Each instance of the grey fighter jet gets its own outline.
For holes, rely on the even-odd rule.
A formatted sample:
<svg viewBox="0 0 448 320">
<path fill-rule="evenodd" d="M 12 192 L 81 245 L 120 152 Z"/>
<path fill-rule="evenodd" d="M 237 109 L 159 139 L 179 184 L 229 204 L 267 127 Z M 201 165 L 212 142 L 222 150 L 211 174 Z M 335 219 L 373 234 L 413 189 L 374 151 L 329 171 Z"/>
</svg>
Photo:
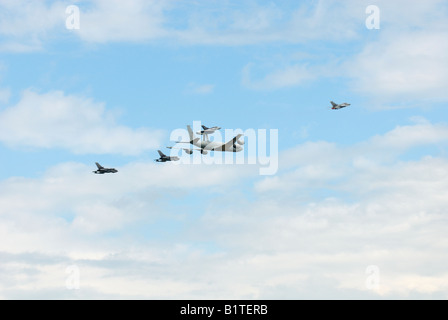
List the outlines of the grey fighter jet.
<svg viewBox="0 0 448 320">
<path fill-rule="evenodd" d="M 97 162 L 95 163 L 98 169 L 95 171 L 92 172 L 96 174 L 114 173 L 118 172 L 119 171 L 114 168 L 105 168 L 102 166 Z"/>
<path fill-rule="evenodd" d="M 213 134 L 216 131 L 221 129 L 221 127 L 216 126 L 209 128 L 204 125 L 202 125 L 202 129 L 204 129 L 195 133 L 202 135 L 203 139 L 201 140 L 205 141 L 209 140 L 208 136 L 209 134 Z"/>
<path fill-rule="evenodd" d="M 221 127 L 216 126 L 209 128 L 204 125 L 202 125 L 203 130 L 197 132 L 197 134 L 203 135 L 206 134 L 212 134 L 216 131 L 221 129 Z"/>
<path fill-rule="evenodd" d="M 175 156 L 167 156 L 159 150 L 158 151 L 160 158 L 159 159 L 155 159 L 154 161 L 159 162 L 176 161 L 180 160 L 179 159 L 179 157 Z"/>
<path fill-rule="evenodd" d="M 331 109 L 336 110 L 341 109 L 345 107 L 352 105 L 348 103 L 336 104 L 335 102 L 331 101 L 330 102 L 332 105 Z"/>
</svg>

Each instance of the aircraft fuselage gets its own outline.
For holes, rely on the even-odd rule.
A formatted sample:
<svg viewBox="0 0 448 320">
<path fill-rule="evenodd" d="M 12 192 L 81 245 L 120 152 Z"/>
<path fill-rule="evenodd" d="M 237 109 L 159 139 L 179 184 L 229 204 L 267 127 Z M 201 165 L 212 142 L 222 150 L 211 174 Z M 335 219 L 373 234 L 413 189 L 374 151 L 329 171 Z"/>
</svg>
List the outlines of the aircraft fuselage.
<svg viewBox="0 0 448 320">
<path fill-rule="evenodd" d="M 113 173 L 115 173 L 119 171 L 115 169 L 98 169 L 100 170 L 93 171 L 93 173 L 98 174 Z"/>
</svg>

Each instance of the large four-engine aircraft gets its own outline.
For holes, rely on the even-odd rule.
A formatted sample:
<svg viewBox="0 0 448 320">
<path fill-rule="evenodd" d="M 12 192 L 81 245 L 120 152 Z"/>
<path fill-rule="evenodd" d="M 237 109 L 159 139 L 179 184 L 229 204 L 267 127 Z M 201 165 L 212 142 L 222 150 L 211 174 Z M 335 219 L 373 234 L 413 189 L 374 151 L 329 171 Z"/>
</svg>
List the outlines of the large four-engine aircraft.
<svg viewBox="0 0 448 320">
<path fill-rule="evenodd" d="M 114 168 L 105 168 L 102 166 L 97 162 L 95 163 L 98 169 L 95 171 L 92 172 L 96 174 L 114 173 L 118 172 L 119 171 Z"/>
<path fill-rule="evenodd" d="M 191 154 L 191 150 L 199 150 L 202 154 L 206 154 L 210 151 L 233 152 L 239 152 L 243 150 L 243 149 L 240 145 L 245 143 L 239 140 L 244 134 L 239 134 L 232 139 L 225 143 L 218 142 L 214 141 L 204 140 L 201 141 L 200 138 L 194 136 L 193 130 L 192 130 L 190 125 L 187 125 L 190 141 L 188 142 L 179 141 L 176 143 L 188 143 L 198 148 L 199 149 L 190 149 L 170 147 L 172 149 L 179 149 L 190 150 L 187 153 Z"/>
</svg>

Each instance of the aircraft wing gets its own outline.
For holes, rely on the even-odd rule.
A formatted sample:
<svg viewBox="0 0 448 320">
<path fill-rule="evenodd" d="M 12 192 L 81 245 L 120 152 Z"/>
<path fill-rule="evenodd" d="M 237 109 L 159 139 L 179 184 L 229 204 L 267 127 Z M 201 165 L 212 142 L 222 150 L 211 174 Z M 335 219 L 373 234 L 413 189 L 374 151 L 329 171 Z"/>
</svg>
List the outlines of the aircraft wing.
<svg viewBox="0 0 448 320">
<path fill-rule="evenodd" d="M 190 144 L 194 143 L 193 144 L 198 142 L 200 139 L 201 138 L 195 138 L 191 141 L 177 141 L 174 143 L 181 143 Z"/>
<path fill-rule="evenodd" d="M 169 149 L 178 149 L 187 151 L 191 150 L 195 150 L 200 151 L 203 149 L 195 148 L 191 148 L 193 149 L 187 148 L 171 147 L 166 147 Z"/>
<path fill-rule="evenodd" d="M 233 146 L 236 142 L 237 140 L 243 136 L 243 134 L 239 134 L 236 136 L 231 140 L 230 140 L 222 146 L 222 147 L 223 150 L 227 150 L 229 148 L 233 148 Z"/>
</svg>

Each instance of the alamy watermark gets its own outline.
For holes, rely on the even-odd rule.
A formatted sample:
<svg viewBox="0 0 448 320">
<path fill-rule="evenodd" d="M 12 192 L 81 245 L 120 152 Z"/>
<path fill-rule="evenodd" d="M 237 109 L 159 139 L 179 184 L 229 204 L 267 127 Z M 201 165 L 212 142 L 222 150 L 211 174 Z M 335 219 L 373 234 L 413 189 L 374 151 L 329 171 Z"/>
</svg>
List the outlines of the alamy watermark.
<svg viewBox="0 0 448 320">
<path fill-rule="evenodd" d="M 68 15 L 66 19 L 66 28 L 69 30 L 80 30 L 80 10 L 78 6 L 74 5 L 70 5 L 66 7 L 66 14 Z M 378 6 L 374 5 L 370 5 L 366 7 L 365 13 L 369 15 L 368 16 L 365 21 L 366 28 L 370 30 L 375 29 L 380 29 L 380 10 Z"/>
<path fill-rule="evenodd" d="M 186 164 L 251 164 L 260 166 L 259 171 L 259 175 L 273 175 L 277 173 L 278 167 L 278 129 L 254 129 L 252 128 L 244 130 L 240 129 L 224 129 L 224 136 L 219 129 L 206 136 L 198 134 L 202 129 L 200 121 L 194 121 L 190 133 L 188 129 L 180 128 L 176 129 L 171 132 L 170 139 L 176 145 L 171 148 L 170 156 L 181 158 L 177 163 Z M 213 150 L 212 144 L 218 145 L 217 149 Z M 187 154 L 190 156 L 180 156 L 183 155 Z"/>
<path fill-rule="evenodd" d="M 79 30 L 80 28 L 80 10 L 78 6 L 74 5 L 68 5 L 66 9 L 66 14 L 68 15 L 65 22 L 66 28 L 69 30 Z"/>
<path fill-rule="evenodd" d="M 375 29 L 380 29 L 380 10 L 378 6 L 374 5 L 369 5 L 368 7 L 367 5 L 365 12 L 369 15 L 366 19 L 365 22 L 366 28 L 370 30 Z"/>
<path fill-rule="evenodd" d="M 78 266 L 76 265 L 70 265 L 65 270 L 68 275 L 65 282 L 66 286 L 67 289 L 71 290 L 75 290 L 80 289 L 80 270 Z"/>
<path fill-rule="evenodd" d="M 379 289 L 380 283 L 380 270 L 378 266 L 376 265 L 370 265 L 366 267 L 365 273 L 368 275 L 365 281 L 365 285 L 367 289 L 371 290 L 375 290 Z"/>
</svg>

